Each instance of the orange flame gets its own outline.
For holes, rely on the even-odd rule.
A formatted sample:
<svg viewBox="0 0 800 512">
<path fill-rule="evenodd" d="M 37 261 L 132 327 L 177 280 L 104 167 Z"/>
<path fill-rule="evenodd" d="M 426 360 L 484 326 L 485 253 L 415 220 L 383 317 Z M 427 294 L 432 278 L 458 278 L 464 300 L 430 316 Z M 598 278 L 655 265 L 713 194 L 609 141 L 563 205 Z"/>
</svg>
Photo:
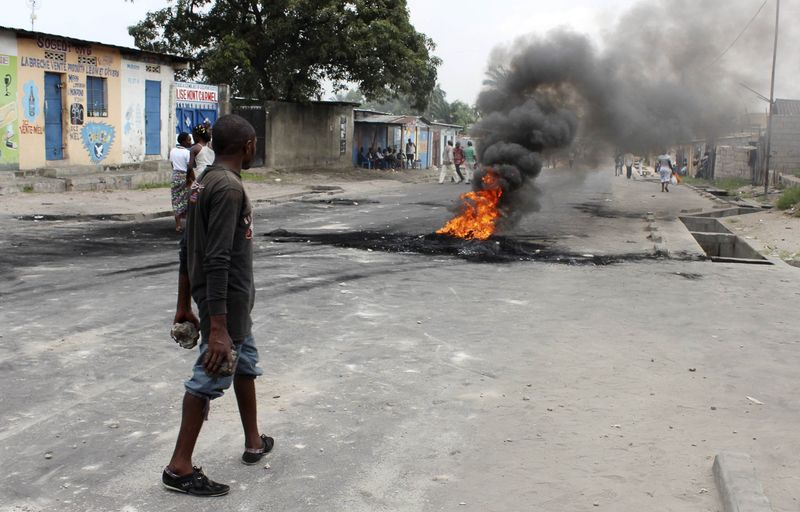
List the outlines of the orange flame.
<svg viewBox="0 0 800 512">
<path fill-rule="evenodd" d="M 470 192 L 460 195 L 463 203 L 463 213 L 452 219 L 443 227 L 435 233 L 444 234 L 469 240 L 475 239 L 484 240 L 488 239 L 496 230 L 496 221 L 501 216 L 497 206 L 503 192 L 500 186 L 498 175 L 490 169 L 482 178 L 482 190 Z"/>
</svg>

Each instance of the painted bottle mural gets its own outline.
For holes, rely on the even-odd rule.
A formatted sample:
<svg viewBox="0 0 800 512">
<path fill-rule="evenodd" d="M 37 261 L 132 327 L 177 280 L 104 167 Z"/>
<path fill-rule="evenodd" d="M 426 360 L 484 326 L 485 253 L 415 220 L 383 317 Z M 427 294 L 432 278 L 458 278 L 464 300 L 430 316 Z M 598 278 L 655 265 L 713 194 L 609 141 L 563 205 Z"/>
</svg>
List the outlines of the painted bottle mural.
<svg viewBox="0 0 800 512">
<path fill-rule="evenodd" d="M 33 88 L 30 88 L 29 91 L 28 105 L 29 111 L 29 116 L 32 117 L 36 117 L 36 100 L 33 93 Z"/>
</svg>

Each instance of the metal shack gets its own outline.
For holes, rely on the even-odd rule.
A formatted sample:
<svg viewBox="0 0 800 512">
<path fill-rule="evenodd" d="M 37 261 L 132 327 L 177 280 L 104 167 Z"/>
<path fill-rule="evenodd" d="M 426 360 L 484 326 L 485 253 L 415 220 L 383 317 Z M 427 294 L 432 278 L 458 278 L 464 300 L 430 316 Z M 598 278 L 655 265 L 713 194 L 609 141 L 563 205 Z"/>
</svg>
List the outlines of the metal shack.
<svg viewBox="0 0 800 512">
<path fill-rule="evenodd" d="M 428 168 L 431 164 L 430 154 L 431 138 L 430 123 L 424 118 L 420 116 L 401 116 L 360 109 L 354 109 L 354 131 L 352 153 L 352 159 L 353 165 L 357 165 L 359 152 L 362 147 L 366 150 L 373 148 L 379 148 L 391 147 L 404 153 L 409 138 L 416 147 L 415 166 L 419 168 Z"/>
</svg>

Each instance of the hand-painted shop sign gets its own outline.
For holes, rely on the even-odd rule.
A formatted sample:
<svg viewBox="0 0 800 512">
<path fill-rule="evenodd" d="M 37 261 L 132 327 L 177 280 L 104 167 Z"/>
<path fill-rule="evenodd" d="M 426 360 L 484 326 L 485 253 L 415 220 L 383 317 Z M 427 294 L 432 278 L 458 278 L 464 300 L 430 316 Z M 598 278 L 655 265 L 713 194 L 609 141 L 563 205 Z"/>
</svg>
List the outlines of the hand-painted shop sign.
<svg viewBox="0 0 800 512">
<path fill-rule="evenodd" d="M 92 55 L 92 50 L 91 46 L 80 45 L 75 45 L 66 39 L 53 37 L 38 36 L 36 40 L 37 47 L 47 50 L 52 50 L 64 52 L 73 52 L 79 55 Z"/>
<path fill-rule="evenodd" d="M 213 85 L 191 83 L 179 82 L 175 82 L 176 99 L 179 104 L 184 103 L 200 103 L 217 106 L 218 100 L 218 87 Z"/>
</svg>

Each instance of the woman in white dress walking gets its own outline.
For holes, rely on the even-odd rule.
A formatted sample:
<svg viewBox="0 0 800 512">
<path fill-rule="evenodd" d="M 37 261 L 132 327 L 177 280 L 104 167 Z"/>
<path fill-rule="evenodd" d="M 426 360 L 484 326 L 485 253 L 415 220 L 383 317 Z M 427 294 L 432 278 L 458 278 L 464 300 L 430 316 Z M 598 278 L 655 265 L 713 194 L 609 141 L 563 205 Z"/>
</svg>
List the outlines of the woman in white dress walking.
<svg viewBox="0 0 800 512">
<path fill-rule="evenodd" d="M 662 192 L 669 192 L 669 186 L 673 171 L 673 165 L 671 161 L 671 157 L 665 153 L 658 157 L 658 172 L 660 177 L 661 189 Z"/>
</svg>

